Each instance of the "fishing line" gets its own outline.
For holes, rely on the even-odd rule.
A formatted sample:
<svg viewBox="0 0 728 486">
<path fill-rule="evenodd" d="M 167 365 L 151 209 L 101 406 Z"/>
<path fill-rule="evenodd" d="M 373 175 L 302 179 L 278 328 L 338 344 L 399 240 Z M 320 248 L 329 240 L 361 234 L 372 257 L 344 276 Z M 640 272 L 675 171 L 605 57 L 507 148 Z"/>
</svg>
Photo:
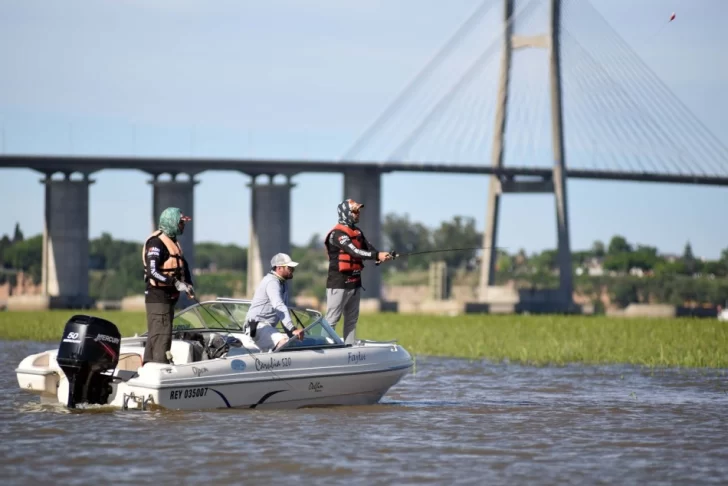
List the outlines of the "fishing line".
<svg viewBox="0 0 728 486">
<path fill-rule="evenodd" d="M 498 250 L 502 250 L 507 249 L 504 247 L 470 247 L 466 248 L 454 248 L 444 249 L 428 250 L 418 251 L 412 252 L 400 253 L 394 250 L 388 253 L 395 259 L 402 257 L 407 257 L 415 255 L 427 254 L 431 253 L 452 252 L 459 251 L 480 250 L 493 249 Z M 378 265 L 382 262 L 378 262 L 374 264 Z"/>
<path fill-rule="evenodd" d="M 503 247 L 470 247 L 468 248 L 453 248 L 445 249 L 427 250 L 411 252 L 403 253 L 399 253 L 395 251 L 389 252 L 396 258 L 403 256 L 407 256 L 423 254 L 434 253 L 446 252 L 461 251 L 476 250 L 497 249 L 506 249 Z"/>
</svg>

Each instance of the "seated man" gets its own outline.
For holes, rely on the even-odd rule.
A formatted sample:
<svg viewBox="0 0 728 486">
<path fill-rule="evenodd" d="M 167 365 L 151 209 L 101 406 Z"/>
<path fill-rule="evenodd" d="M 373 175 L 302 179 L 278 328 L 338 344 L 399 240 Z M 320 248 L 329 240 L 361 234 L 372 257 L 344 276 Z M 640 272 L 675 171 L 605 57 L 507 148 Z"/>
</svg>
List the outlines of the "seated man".
<svg viewBox="0 0 728 486">
<path fill-rule="evenodd" d="M 288 308 L 288 291 L 286 280 L 292 279 L 294 270 L 298 263 L 292 261 L 289 255 L 282 253 L 278 253 L 271 260 L 271 271 L 262 279 L 255 292 L 245 320 L 246 331 L 262 351 L 274 350 L 286 343 L 291 336 L 297 336 L 299 340 L 303 340 L 303 329 L 295 329 Z M 277 331 L 274 326 L 280 319 L 288 337 Z"/>
</svg>

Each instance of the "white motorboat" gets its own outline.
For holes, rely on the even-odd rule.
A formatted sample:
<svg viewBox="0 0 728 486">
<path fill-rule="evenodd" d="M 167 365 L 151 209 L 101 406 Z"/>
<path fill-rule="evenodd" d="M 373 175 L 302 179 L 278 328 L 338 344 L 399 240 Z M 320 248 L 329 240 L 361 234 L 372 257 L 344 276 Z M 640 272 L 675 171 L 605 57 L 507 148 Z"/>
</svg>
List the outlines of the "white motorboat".
<svg viewBox="0 0 728 486">
<path fill-rule="evenodd" d="M 171 351 L 172 364 L 142 363 L 146 334 L 123 338 L 114 324 L 102 318 L 81 314 L 72 317 L 67 323 L 58 348 L 31 355 L 22 360 L 16 371 L 20 388 L 74 409 L 80 404 L 113 406 L 126 410 L 159 407 L 171 409 L 261 408 L 296 408 L 318 406 L 375 404 L 414 366 L 410 354 L 395 342 L 378 342 L 361 340 L 348 346 L 317 310 L 291 308 L 294 321 L 305 330 L 303 341 L 293 338 L 276 351 L 262 352 L 244 330 L 242 324 L 250 304 L 248 299 L 220 299 L 194 304 L 175 315 Z"/>
</svg>

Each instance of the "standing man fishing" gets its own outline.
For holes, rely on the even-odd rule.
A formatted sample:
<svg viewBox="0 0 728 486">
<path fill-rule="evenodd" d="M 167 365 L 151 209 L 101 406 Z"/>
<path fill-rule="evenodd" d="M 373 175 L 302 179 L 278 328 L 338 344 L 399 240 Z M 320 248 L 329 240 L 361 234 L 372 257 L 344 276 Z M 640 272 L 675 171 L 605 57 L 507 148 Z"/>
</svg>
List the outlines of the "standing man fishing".
<svg viewBox="0 0 728 486">
<path fill-rule="evenodd" d="M 174 308 L 180 297 L 180 292 L 185 292 L 191 299 L 194 295 L 191 273 L 177 237 L 184 232 L 185 224 L 192 220 L 182 213 L 179 208 L 169 207 L 162 212 L 159 219 L 159 229 L 153 232 L 145 241 L 142 253 L 144 268 L 144 278 L 146 283 L 145 298 L 148 331 L 144 354 L 143 363 L 150 362 L 169 363 L 167 352 L 171 349 Z"/>
<path fill-rule="evenodd" d="M 366 238 L 362 231 L 355 225 L 359 222 L 360 210 L 365 206 L 351 199 L 347 199 L 338 205 L 338 222 L 325 237 L 324 242 L 329 259 L 329 266 L 326 286 L 327 308 L 326 319 L 332 326 L 336 326 L 343 313 L 344 319 L 344 337 L 346 344 L 353 344 L 356 340 L 355 331 L 358 320 L 361 295 L 361 272 L 364 267 L 363 260 L 372 260 L 378 263 L 394 258 L 390 253 L 378 251 Z"/>
</svg>

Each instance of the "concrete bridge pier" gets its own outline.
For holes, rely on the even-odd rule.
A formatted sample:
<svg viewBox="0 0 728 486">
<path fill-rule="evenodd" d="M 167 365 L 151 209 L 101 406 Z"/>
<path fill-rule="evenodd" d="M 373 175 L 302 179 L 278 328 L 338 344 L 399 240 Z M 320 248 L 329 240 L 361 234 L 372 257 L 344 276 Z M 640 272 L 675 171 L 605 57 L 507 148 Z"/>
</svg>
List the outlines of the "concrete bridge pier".
<svg viewBox="0 0 728 486">
<path fill-rule="evenodd" d="M 361 212 L 359 226 L 368 240 L 381 251 L 387 251 L 392 249 L 383 247 L 381 224 L 382 219 L 381 200 L 381 171 L 376 169 L 369 169 L 351 168 L 344 171 L 343 199 L 350 198 L 365 205 Z M 376 306 L 381 304 L 382 297 L 381 280 L 381 273 L 387 264 L 377 267 L 373 262 L 367 261 L 362 274 L 362 285 L 365 289 L 362 293 L 362 300 L 377 300 L 371 303 Z M 331 217 L 336 218 L 335 214 Z"/>
<path fill-rule="evenodd" d="M 200 181 L 194 179 L 195 174 L 190 174 L 186 180 L 178 178 L 180 174 L 172 174 L 171 180 L 159 180 L 159 174 L 153 174 L 153 179 L 149 182 L 153 187 L 152 222 L 150 233 L 158 228 L 159 218 L 162 212 L 168 207 L 177 207 L 186 215 L 192 217 L 192 221 L 186 225 L 184 233 L 178 239 L 183 251 L 186 260 L 191 270 L 195 268 L 195 257 L 194 238 L 196 221 L 194 214 L 194 188 Z M 179 306 L 183 307 L 194 303 L 184 295 L 180 297 Z M 205 290 L 196 288 L 198 294 Z"/>
<path fill-rule="evenodd" d="M 250 241 L 248 254 L 247 288 L 246 293 L 251 299 L 261 279 L 270 271 L 270 262 L 273 256 L 278 253 L 286 253 L 290 255 L 291 249 L 290 223 L 291 203 L 291 189 L 296 186 L 290 180 L 291 175 L 286 175 L 284 182 L 275 182 L 273 175 L 268 175 L 268 181 L 262 180 L 256 175 L 251 175 L 252 180 L 248 185 L 251 189 L 250 230 Z M 293 299 L 295 283 L 295 278 L 288 282 L 291 299 Z"/>
<path fill-rule="evenodd" d="M 45 205 L 42 260 L 42 298 L 45 302 L 33 304 L 37 307 L 54 308 L 87 308 L 93 305 L 93 300 L 89 295 L 89 186 L 95 181 L 89 180 L 89 174 L 83 174 L 81 179 L 75 180 L 70 178 L 71 174 L 65 172 L 63 179 L 52 180 L 52 174 L 47 174 L 41 181 L 45 186 Z"/>
</svg>

